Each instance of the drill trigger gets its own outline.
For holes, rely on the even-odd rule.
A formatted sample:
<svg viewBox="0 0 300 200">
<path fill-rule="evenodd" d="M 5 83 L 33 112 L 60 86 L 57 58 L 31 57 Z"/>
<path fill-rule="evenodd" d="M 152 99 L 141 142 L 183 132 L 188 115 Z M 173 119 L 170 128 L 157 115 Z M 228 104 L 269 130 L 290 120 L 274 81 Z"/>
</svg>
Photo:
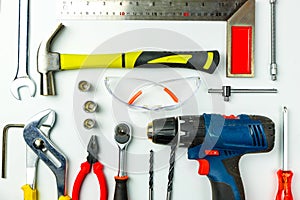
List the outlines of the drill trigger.
<svg viewBox="0 0 300 200">
<path fill-rule="evenodd" d="M 196 160 L 199 162 L 199 167 L 198 174 L 201 175 L 208 175 L 209 173 L 210 168 L 210 164 L 209 164 L 208 160 L 204 159 L 200 159 Z"/>
</svg>

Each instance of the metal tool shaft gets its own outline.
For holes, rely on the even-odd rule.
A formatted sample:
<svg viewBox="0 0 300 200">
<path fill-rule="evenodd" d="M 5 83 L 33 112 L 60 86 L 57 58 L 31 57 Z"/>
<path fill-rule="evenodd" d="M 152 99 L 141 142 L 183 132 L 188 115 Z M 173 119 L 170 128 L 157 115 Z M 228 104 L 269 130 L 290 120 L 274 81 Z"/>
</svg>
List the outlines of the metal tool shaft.
<svg viewBox="0 0 300 200">
<path fill-rule="evenodd" d="M 153 150 L 150 150 L 150 154 L 149 165 L 149 200 L 153 200 L 153 160 L 154 162 L 153 154 Z"/>
<path fill-rule="evenodd" d="M 29 32 L 29 0 L 19 0 L 19 23 L 18 42 L 18 71 L 17 75 L 21 77 L 29 76 L 28 75 L 28 46 L 29 36 L 28 38 Z"/>
<path fill-rule="evenodd" d="M 8 130 L 11 128 L 24 128 L 25 125 L 23 124 L 8 124 L 3 128 L 2 145 L 2 165 L 1 178 L 6 178 L 6 174 L 7 170 L 6 168 L 7 164 L 6 166 L 7 160 L 7 146 Z"/>
<path fill-rule="evenodd" d="M 277 89 L 232 89 L 231 86 L 222 86 L 222 89 L 208 89 L 208 93 L 221 93 L 224 98 L 224 101 L 229 101 L 229 97 L 231 96 L 231 93 L 277 93 Z"/>
<path fill-rule="evenodd" d="M 169 163 L 170 167 L 169 165 L 168 183 L 167 192 L 166 200 L 171 200 L 172 198 L 173 183 L 174 175 L 175 158 L 175 153 L 176 149 L 177 145 L 176 147 L 177 144 L 173 144 L 172 143 L 171 148 Z"/>
<path fill-rule="evenodd" d="M 271 59 L 270 70 L 271 80 L 275 81 L 276 79 L 277 81 L 277 71 L 276 54 L 276 0 L 270 0 L 271 14 Z"/>
<path fill-rule="evenodd" d="M 127 175 L 126 170 L 126 150 L 125 148 L 123 149 L 120 148 L 119 151 L 119 158 L 118 171 L 118 175 L 119 177 L 123 177 Z"/>
<path fill-rule="evenodd" d="M 276 93 L 277 91 L 277 89 L 231 89 L 231 93 Z"/>
<path fill-rule="evenodd" d="M 277 91 L 277 89 L 230 89 L 231 93 L 276 93 Z M 210 89 L 209 88 L 208 93 L 223 93 L 223 89 Z"/>
<path fill-rule="evenodd" d="M 283 150 L 282 163 L 282 170 L 285 171 L 289 170 L 288 165 L 288 111 L 287 107 L 284 107 L 283 110 L 283 129 L 282 146 Z"/>
</svg>

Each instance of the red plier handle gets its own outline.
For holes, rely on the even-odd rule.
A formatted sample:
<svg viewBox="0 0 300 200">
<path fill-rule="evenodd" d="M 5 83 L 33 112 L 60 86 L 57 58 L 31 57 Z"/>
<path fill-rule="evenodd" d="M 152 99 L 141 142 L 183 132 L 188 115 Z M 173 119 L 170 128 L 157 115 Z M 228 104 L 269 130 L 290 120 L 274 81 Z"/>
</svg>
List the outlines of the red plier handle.
<svg viewBox="0 0 300 200">
<path fill-rule="evenodd" d="M 90 173 L 91 165 L 88 161 L 85 162 L 81 164 L 81 169 L 76 178 L 73 187 L 72 196 L 72 200 L 79 200 L 79 195 L 81 187 L 82 184 L 86 176 Z M 93 170 L 95 175 L 97 176 L 100 188 L 100 200 L 107 200 L 108 196 L 108 193 L 106 179 L 103 172 L 103 165 L 99 162 L 97 162 L 93 164 Z"/>
</svg>

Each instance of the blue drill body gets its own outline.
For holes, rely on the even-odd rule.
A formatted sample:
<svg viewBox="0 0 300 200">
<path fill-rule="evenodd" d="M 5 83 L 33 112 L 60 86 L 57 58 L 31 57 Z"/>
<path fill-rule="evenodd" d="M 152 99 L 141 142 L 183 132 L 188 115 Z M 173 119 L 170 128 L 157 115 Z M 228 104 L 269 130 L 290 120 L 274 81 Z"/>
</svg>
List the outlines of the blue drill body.
<svg viewBox="0 0 300 200">
<path fill-rule="evenodd" d="M 211 183 L 213 200 L 244 200 L 245 196 L 242 182 L 239 170 L 239 160 L 244 154 L 266 152 L 273 150 L 275 135 L 275 125 L 269 118 L 261 116 L 249 115 L 242 115 L 226 117 L 218 114 L 204 114 L 200 116 L 183 116 L 176 118 L 169 118 L 154 120 L 152 123 L 153 132 L 151 137 L 153 142 L 163 144 L 169 144 L 178 141 L 180 146 L 188 147 L 188 159 L 198 160 L 200 164 L 198 173 L 201 175 L 207 175 Z M 174 129 L 172 132 L 172 126 Z"/>
</svg>

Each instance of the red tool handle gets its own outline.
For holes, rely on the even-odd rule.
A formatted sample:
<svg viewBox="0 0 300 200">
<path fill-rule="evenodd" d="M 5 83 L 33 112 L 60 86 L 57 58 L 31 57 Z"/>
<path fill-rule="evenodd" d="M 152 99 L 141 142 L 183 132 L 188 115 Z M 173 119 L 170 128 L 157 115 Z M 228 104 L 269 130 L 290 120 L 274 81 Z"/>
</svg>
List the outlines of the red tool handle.
<svg viewBox="0 0 300 200">
<path fill-rule="evenodd" d="M 73 186 L 72 196 L 72 200 L 79 200 L 79 195 L 82 183 L 88 173 L 90 172 L 91 166 L 88 162 L 85 162 L 81 164 L 81 169 L 77 176 Z M 96 175 L 98 179 L 100 187 L 100 200 L 107 200 L 107 186 L 105 177 L 103 171 L 103 166 L 101 163 L 97 162 L 94 165 L 94 172 Z"/>
<path fill-rule="evenodd" d="M 103 166 L 100 162 L 96 162 L 93 166 L 94 166 L 94 172 L 96 175 L 97 176 L 100 187 L 100 191 L 101 197 L 100 195 L 100 200 L 107 200 L 108 198 L 108 191 L 107 186 L 106 179 L 103 172 Z"/>
<path fill-rule="evenodd" d="M 79 195 L 82 183 L 86 176 L 90 171 L 91 166 L 90 165 L 88 162 L 85 162 L 81 164 L 81 169 L 76 178 L 73 186 L 72 195 L 72 199 L 75 200 L 79 200 Z"/>
<path fill-rule="evenodd" d="M 292 171 L 286 171 L 280 170 L 277 172 L 278 178 L 278 191 L 276 196 L 276 200 L 293 200 L 293 198 L 291 188 L 292 177 L 293 175 Z"/>
</svg>

